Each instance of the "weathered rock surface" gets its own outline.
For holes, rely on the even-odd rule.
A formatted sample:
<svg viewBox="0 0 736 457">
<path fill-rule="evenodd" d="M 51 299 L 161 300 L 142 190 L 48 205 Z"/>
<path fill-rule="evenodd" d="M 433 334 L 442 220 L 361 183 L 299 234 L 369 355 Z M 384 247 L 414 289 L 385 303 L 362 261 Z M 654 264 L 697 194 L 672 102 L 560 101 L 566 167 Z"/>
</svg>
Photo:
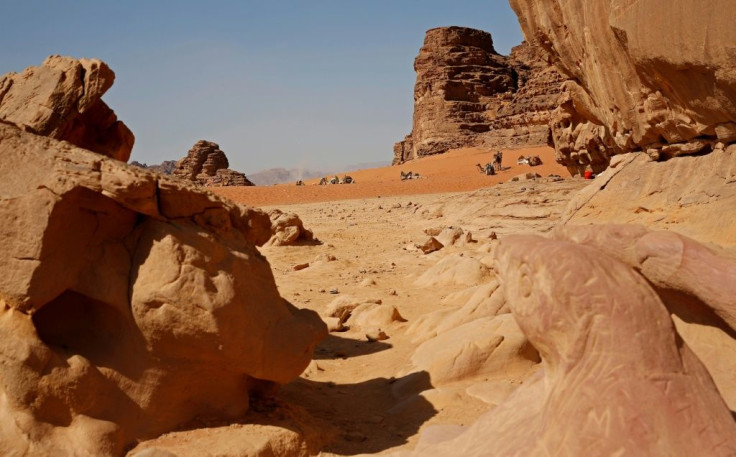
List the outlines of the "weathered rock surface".
<svg viewBox="0 0 736 457">
<path fill-rule="evenodd" d="M 478 133 L 489 131 L 494 109 L 497 104 L 495 100 L 501 94 L 510 93 L 515 85 L 513 72 L 506 63 L 506 59 L 495 51 L 491 35 L 484 31 L 461 27 L 441 27 L 428 30 L 423 45 L 414 63 L 417 79 L 414 91 L 415 102 L 412 133 L 395 146 L 395 164 L 423 156 L 445 152 L 450 149 L 476 143 Z"/>
<path fill-rule="evenodd" d="M 114 112 L 100 98 L 113 84 L 115 76 L 107 64 L 97 59 L 75 59 L 70 57 L 50 56 L 40 66 L 28 68 L 19 74 L 11 73 L 0 76 L 0 120 L 14 124 L 25 131 L 69 142 L 77 146 L 123 161 L 128 161 L 134 142 L 134 135 L 116 116 Z"/>
<path fill-rule="evenodd" d="M 255 249 L 272 235 L 267 214 L 228 202 L 184 183 L 112 160 L 52 139 L 31 134 L 0 123 L 0 212 L 4 221 L 0 233 L 4 255 L 0 257 L 0 350 L 3 362 L 0 372 L 0 453 L 4 455 L 119 455 L 136 440 L 154 437 L 202 415 L 224 419 L 239 416 L 249 408 L 249 393 L 268 383 L 285 383 L 297 376 L 310 362 L 312 349 L 327 331 L 315 312 L 298 310 L 279 296 L 268 262 Z"/>
<path fill-rule="evenodd" d="M 571 98 L 557 115 L 553 126 L 555 145 L 560 159 L 571 171 L 581 172 L 590 164 L 596 173 L 607 166 L 610 155 L 635 151 L 647 151 L 661 159 L 679 155 L 708 153 L 720 143 L 726 145 L 736 141 L 736 67 L 733 56 L 736 51 L 736 30 L 732 27 L 736 14 L 732 0 L 719 0 L 707 4 L 693 0 L 679 0 L 674 3 L 660 0 L 567 0 L 559 1 L 511 0 L 527 39 L 545 49 L 558 67 L 572 79 L 567 86 Z"/>
<path fill-rule="evenodd" d="M 229 162 L 224 152 L 220 149 L 218 144 L 204 140 L 200 140 L 191 148 L 186 157 L 177 162 L 176 166 L 172 173 L 173 175 L 204 186 L 253 186 L 254 184 L 248 180 L 244 174 L 229 169 Z"/>
<path fill-rule="evenodd" d="M 482 135 L 481 144 L 486 147 L 503 148 L 548 144 L 551 135 L 550 126 L 552 114 L 560 104 L 565 78 L 549 61 L 545 53 L 540 47 L 525 42 L 513 48 L 507 62 L 516 75 L 516 86 L 510 100 L 506 97 L 501 100 L 495 117 L 491 123 L 491 131 Z"/>
<path fill-rule="evenodd" d="M 496 265 L 512 312 L 525 336 L 541 353 L 543 369 L 492 411 L 468 427 L 455 429 L 450 433 L 429 428 L 415 450 L 404 455 L 440 456 L 449 455 L 616 455 L 732 455 L 736 450 L 736 424 L 706 370 L 687 345 L 678 340 L 672 320 L 658 295 L 647 282 L 629 266 L 596 249 L 561 240 L 549 240 L 534 236 L 514 236 L 503 239 L 496 256 Z"/>
<path fill-rule="evenodd" d="M 732 248 L 736 247 L 736 239 L 733 218 L 723 216 L 731 213 L 736 206 L 736 144 L 723 150 L 719 149 L 708 155 L 683 157 L 663 162 L 654 162 L 644 153 L 635 153 L 617 156 L 611 161 L 611 166 L 571 200 L 562 217 L 563 221 L 574 224 L 609 223 L 623 224 L 630 223 L 642 224 L 652 228 L 675 230 L 700 241 L 713 243 Z"/>
<path fill-rule="evenodd" d="M 450 149 L 469 146 L 503 147 L 548 144 L 550 112 L 556 108 L 563 78 L 539 49 L 525 43 L 513 49 L 511 56 L 507 57 L 498 54 L 493 47 L 491 35 L 484 31 L 461 27 L 442 27 L 429 30 L 414 64 L 417 77 L 414 92 L 415 101 L 412 132 L 394 147 L 394 164 L 433 154 L 444 153 Z"/>
</svg>

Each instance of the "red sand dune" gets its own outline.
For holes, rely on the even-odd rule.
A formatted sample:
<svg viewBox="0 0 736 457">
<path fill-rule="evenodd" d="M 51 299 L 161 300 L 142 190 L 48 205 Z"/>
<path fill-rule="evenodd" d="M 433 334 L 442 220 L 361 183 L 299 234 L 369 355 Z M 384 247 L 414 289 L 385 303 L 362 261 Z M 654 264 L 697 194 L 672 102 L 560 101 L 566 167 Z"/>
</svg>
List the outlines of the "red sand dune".
<svg viewBox="0 0 736 457">
<path fill-rule="evenodd" d="M 469 191 L 508 181 L 515 176 L 527 172 L 535 172 L 543 176 L 555 174 L 565 177 L 571 176 L 565 167 L 556 163 L 554 159 L 554 149 L 545 146 L 532 148 L 505 150 L 502 164 L 505 169 L 499 175 L 487 176 L 478 171 L 477 164 L 483 165 L 492 160 L 493 150 L 484 150 L 476 148 L 463 148 L 439 155 L 423 158 L 397 166 L 358 170 L 347 173 L 354 178 L 355 184 L 318 186 L 319 179 L 306 180 L 304 186 L 297 186 L 293 183 L 266 186 L 244 187 L 220 187 L 210 188 L 213 192 L 249 206 L 259 206 L 302 203 L 350 199 L 373 198 L 380 196 L 424 194 Z M 539 155 L 543 162 L 541 166 L 516 165 L 519 155 Z M 418 173 L 423 177 L 419 179 L 400 181 L 400 171 Z"/>
</svg>

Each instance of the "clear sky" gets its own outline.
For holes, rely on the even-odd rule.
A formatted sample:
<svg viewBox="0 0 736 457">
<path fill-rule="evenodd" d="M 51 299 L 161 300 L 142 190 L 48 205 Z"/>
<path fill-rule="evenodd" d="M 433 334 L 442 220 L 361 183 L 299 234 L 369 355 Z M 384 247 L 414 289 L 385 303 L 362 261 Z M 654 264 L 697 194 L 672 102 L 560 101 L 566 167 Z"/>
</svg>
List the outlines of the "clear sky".
<svg viewBox="0 0 736 457">
<path fill-rule="evenodd" d="M 181 158 L 198 139 L 215 140 L 230 159 L 231 168 L 248 173 L 279 166 L 312 168 L 392 160 L 392 146 L 411 130 L 414 79 L 413 63 L 428 28 L 453 25 L 473 27 L 491 32 L 497 51 L 505 55 L 523 39 L 518 23 L 506 0 L 362 0 L 258 1 L 118 0 L 4 1 L 0 14 L 0 74 L 40 64 L 48 54 L 101 58 L 116 72 L 116 82 L 104 99 L 137 136 L 132 159 L 151 164 Z"/>
</svg>

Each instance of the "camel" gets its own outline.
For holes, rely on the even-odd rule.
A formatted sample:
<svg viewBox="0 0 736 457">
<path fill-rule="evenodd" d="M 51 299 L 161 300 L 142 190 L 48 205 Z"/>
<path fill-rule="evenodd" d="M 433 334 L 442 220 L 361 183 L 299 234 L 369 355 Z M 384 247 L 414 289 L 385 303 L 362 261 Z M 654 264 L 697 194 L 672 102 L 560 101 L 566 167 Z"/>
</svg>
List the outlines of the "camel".
<svg viewBox="0 0 736 457">
<path fill-rule="evenodd" d="M 502 159 L 503 155 L 502 151 L 496 151 L 498 152 L 494 154 L 494 159 L 493 168 L 494 168 L 496 172 L 498 172 L 502 171 Z"/>
<path fill-rule="evenodd" d="M 476 165 L 481 173 L 488 175 L 488 176 L 497 174 L 495 169 L 494 164 L 495 163 L 489 162 L 484 166 L 486 167 L 482 167 L 478 162 Z"/>
<path fill-rule="evenodd" d="M 520 165 L 528 164 L 528 165 L 533 167 L 534 166 L 542 165 L 542 161 L 540 157 L 538 156 L 525 156 L 521 155 L 518 159 L 517 164 Z"/>
<path fill-rule="evenodd" d="M 320 181 L 319 180 L 319 185 L 327 185 L 328 183 L 328 181 L 326 177 L 322 177 Z"/>
</svg>

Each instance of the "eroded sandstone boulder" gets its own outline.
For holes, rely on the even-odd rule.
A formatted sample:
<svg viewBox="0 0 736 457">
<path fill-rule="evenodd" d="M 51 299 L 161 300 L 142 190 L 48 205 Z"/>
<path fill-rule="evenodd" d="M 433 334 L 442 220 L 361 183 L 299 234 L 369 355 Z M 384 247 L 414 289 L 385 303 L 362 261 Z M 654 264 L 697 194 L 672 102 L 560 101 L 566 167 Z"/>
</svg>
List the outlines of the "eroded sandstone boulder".
<svg viewBox="0 0 736 457">
<path fill-rule="evenodd" d="M 520 235 L 504 237 L 497 251 L 496 266 L 510 308 L 523 334 L 541 355 L 543 369 L 534 377 L 526 381 L 494 409 L 468 427 L 451 430 L 427 428 L 415 451 L 403 455 L 439 456 L 528 455 L 732 455 L 736 450 L 736 424 L 707 371 L 688 346 L 678 338 L 667 308 L 650 284 L 628 265 L 595 248 L 567 241 Z"/>
<path fill-rule="evenodd" d="M 116 116 L 114 112 L 100 98 L 113 84 L 115 76 L 107 64 L 97 59 L 77 59 L 55 55 L 48 57 L 41 66 L 27 68 L 21 74 L 11 73 L 0 76 L 0 120 L 13 124 L 26 131 L 40 135 L 67 141 L 77 146 L 123 161 L 128 161 L 134 142 L 134 135 Z"/>
<path fill-rule="evenodd" d="M 732 27 L 736 14 L 731 0 L 718 0 L 707 5 L 695 0 L 664 1 L 660 0 L 564 0 L 560 1 L 510 0 L 527 39 L 545 49 L 562 72 L 571 78 L 568 87 L 570 98 L 565 107 L 556 113 L 553 120 L 554 142 L 559 158 L 572 172 L 581 173 L 590 165 L 596 173 L 607 167 L 610 155 L 635 151 L 645 151 L 659 159 L 682 155 L 703 154 L 736 141 L 736 67 L 733 56 L 736 51 L 736 30 Z"/>
<path fill-rule="evenodd" d="M 231 203 L 194 187 L 51 139 L 31 134 L 0 123 L 0 213 L 4 222 L 0 228 L 0 271 L 0 352 L 3 362 L 0 372 L 0 452 L 4 455 L 118 455 L 137 440 L 154 437 L 201 416 L 225 419 L 239 416 L 249 408 L 249 394 L 267 384 L 288 382 L 299 374 L 311 360 L 312 347 L 327 333 L 324 325 L 314 312 L 297 309 L 279 296 L 269 264 L 255 247 L 271 238 L 270 220 L 265 213 Z"/>
<path fill-rule="evenodd" d="M 200 139 L 189 151 L 186 157 L 177 162 L 176 166 L 172 172 L 173 175 L 203 186 L 253 186 L 254 184 L 248 180 L 244 174 L 233 170 L 229 169 L 229 162 L 225 154 L 216 143 Z"/>
<path fill-rule="evenodd" d="M 284 246 L 310 242 L 314 241 L 314 236 L 312 232 L 304 227 L 303 222 L 296 213 L 287 213 L 277 209 L 273 209 L 268 214 L 271 221 L 271 237 L 266 243 L 267 246 Z"/>
</svg>

